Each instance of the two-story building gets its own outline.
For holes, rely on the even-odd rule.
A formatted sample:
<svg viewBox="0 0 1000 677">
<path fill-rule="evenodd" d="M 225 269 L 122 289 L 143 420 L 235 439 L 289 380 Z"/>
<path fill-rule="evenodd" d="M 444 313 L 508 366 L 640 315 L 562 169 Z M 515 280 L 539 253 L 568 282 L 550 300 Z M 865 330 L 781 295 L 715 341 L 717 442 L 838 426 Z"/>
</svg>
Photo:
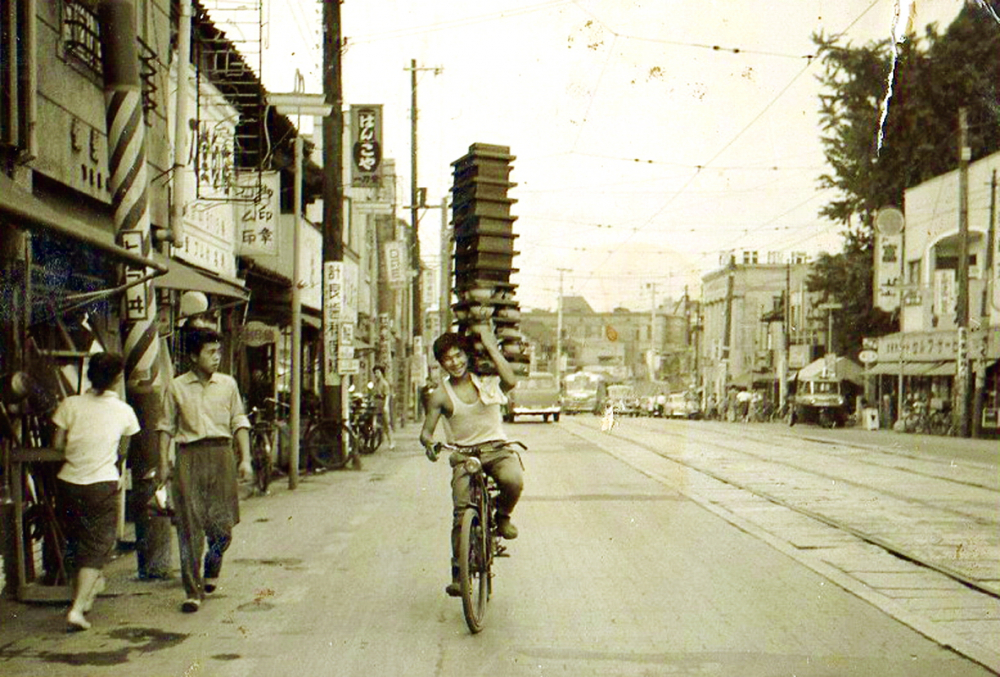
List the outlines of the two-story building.
<svg viewBox="0 0 1000 677">
<path fill-rule="evenodd" d="M 705 401 L 722 398 L 731 387 L 746 389 L 757 388 L 773 394 L 776 403 L 782 394 L 781 373 L 788 375 L 820 356 L 824 342 L 825 318 L 817 316 L 814 308 L 816 295 L 805 288 L 810 268 L 809 263 L 759 263 L 748 261 L 739 264 L 733 256 L 726 265 L 702 277 L 700 339 L 698 362 Z"/>
<path fill-rule="evenodd" d="M 884 404 L 883 418 L 893 421 L 911 397 L 922 399 L 944 410 L 955 404 L 957 371 L 964 361 L 973 385 L 972 426 L 987 434 L 997 434 L 1000 390 L 997 362 L 1000 357 L 1000 296 L 996 283 L 1000 258 L 997 254 L 996 222 L 997 174 L 1000 170 L 1000 152 L 970 163 L 968 167 L 968 275 L 967 279 L 968 317 L 967 328 L 960 329 L 958 319 L 959 286 L 963 284 L 959 262 L 960 241 L 960 179 L 958 169 L 934 178 L 905 191 L 902 228 L 879 234 L 876 275 L 884 279 L 902 279 L 902 285 L 876 285 L 878 303 L 888 309 L 900 309 L 901 332 L 869 340 L 876 358 L 867 371 L 877 377 L 877 395 Z M 894 245 L 899 253 L 898 258 L 890 256 Z"/>
</svg>

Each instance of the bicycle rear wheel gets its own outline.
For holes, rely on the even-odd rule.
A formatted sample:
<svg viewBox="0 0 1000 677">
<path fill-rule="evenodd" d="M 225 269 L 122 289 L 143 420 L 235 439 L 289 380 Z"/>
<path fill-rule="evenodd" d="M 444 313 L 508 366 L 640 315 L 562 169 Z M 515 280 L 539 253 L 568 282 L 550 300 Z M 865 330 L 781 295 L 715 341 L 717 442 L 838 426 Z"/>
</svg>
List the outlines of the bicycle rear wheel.
<svg viewBox="0 0 1000 677">
<path fill-rule="evenodd" d="M 348 460 L 338 430 L 332 425 L 324 422 L 316 425 L 309 431 L 302 446 L 303 451 L 311 466 L 326 469 L 338 469 L 343 467 Z"/>
<path fill-rule="evenodd" d="M 483 629 L 490 592 L 490 568 L 489 537 L 476 510 L 467 508 L 462 517 L 458 553 L 459 575 L 465 620 L 470 630 L 474 635 Z"/>
</svg>

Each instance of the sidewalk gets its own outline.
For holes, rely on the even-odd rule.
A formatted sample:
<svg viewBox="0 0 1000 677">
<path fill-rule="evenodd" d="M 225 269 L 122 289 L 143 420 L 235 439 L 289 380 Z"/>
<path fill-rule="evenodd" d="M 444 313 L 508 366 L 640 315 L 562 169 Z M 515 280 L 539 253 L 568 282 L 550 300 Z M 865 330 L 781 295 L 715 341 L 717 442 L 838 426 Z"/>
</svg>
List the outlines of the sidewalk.
<svg viewBox="0 0 1000 677">
<path fill-rule="evenodd" d="M 151 651 L 171 641 L 171 626 L 189 626 L 208 616 L 203 611 L 197 614 L 181 614 L 179 607 L 184 598 L 175 533 L 171 550 L 173 578 L 169 580 L 145 581 L 138 579 L 134 551 L 119 552 L 103 569 L 107 584 L 105 590 L 95 602 L 93 614 L 94 631 L 67 634 L 65 619 L 69 606 L 67 602 L 25 603 L 11 599 L 0 599 L 0 665 L 12 657 L 3 649 L 14 645 L 37 647 L 36 639 L 54 642 L 47 648 L 64 650 L 70 665 L 87 665 L 86 646 L 107 633 L 134 646 L 137 652 Z M 395 433 L 395 452 L 383 446 L 374 455 L 362 457 L 362 471 L 342 470 L 300 477 L 299 489 L 289 490 L 287 476 L 275 477 L 266 496 L 252 496 L 249 482 L 240 484 L 241 523 L 234 530 L 234 544 L 226 559 L 235 559 L 223 571 L 224 595 L 235 595 L 238 591 L 253 597 L 254 581 L 237 577 L 236 563 L 245 566 L 247 542 L 252 524 L 269 522 L 275 510 L 286 509 L 298 494 L 313 494 L 329 484 L 346 483 L 354 484 L 376 475 L 401 454 L 411 454 L 420 449 L 418 439 L 420 427 L 412 423 Z M 163 632 L 140 637 L 118 637 L 116 627 L 148 628 L 155 625 L 163 625 Z M 0 674 L 9 674 L 0 667 Z M 123 654 L 121 663 L 128 662 Z"/>
<path fill-rule="evenodd" d="M 818 441 L 848 444 L 852 446 L 917 452 L 928 448 L 960 454 L 973 453 L 982 457 L 982 461 L 997 463 L 1000 459 L 1000 441 L 996 440 L 964 438 L 896 432 L 888 429 L 870 431 L 859 427 L 827 429 L 814 426 L 800 425 L 790 428 L 785 424 L 776 422 L 769 424 L 753 424 L 775 426 L 786 430 L 795 430 L 801 437 Z"/>
</svg>

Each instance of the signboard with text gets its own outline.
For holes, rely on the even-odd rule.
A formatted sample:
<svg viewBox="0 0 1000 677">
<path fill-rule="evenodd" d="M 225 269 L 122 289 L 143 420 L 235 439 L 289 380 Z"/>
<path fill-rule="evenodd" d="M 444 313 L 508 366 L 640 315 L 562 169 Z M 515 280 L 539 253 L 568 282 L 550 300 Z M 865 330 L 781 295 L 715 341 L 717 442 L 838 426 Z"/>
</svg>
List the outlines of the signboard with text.
<svg viewBox="0 0 1000 677">
<path fill-rule="evenodd" d="M 279 194 L 280 182 L 278 172 L 264 172 L 259 175 L 255 172 L 238 173 L 233 195 L 236 199 L 236 223 L 240 255 L 266 255 L 275 256 L 279 254 L 277 231 L 278 217 L 280 213 Z"/>
<path fill-rule="evenodd" d="M 133 285 L 127 288 L 124 293 L 126 312 L 126 320 L 131 321 L 144 321 L 150 319 L 151 295 L 151 285 L 145 283 Z M 140 230 L 121 230 L 120 239 L 123 248 L 137 254 L 141 254 L 145 251 L 144 246 L 144 233 Z M 124 268 L 125 283 L 129 284 L 138 281 L 146 275 L 146 270 L 142 267 L 126 264 Z"/>
<path fill-rule="evenodd" d="M 903 268 L 902 256 L 903 238 L 902 233 L 894 235 L 877 234 L 876 239 L 875 271 L 876 275 L 875 294 L 875 305 L 885 311 L 890 312 L 897 309 L 900 303 L 900 286 L 902 282 Z"/>
<path fill-rule="evenodd" d="M 323 329 L 325 370 L 325 385 L 330 386 L 338 384 L 339 348 L 340 344 L 339 339 L 341 316 L 343 309 L 343 262 L 325 262 L 324 267 L 324 286 Z"/>
<path fill-rule="evenodd" d="M 352 159 L 351 172 L 352 185 L 357 187 L 378 186 L 382 155 L 382 105 L 351 105 L 350 109 L 351 155 Z"/>
<path fill-rule="evenodd" d="M 405 285 L 406 281 L 406 246 L 404 241 L 400 240 L 395 240 L 384 244 L 385 262 L 388 282 L 391 287 L 399 287 Z"/>
</svg>

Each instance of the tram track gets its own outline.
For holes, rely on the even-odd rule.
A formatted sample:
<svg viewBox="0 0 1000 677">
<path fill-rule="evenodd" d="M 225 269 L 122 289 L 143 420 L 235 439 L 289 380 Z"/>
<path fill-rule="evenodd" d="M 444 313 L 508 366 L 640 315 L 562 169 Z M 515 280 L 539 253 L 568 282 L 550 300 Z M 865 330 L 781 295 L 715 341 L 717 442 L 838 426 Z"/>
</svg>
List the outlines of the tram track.
<svg viewBox="0 0 1000 677">
<path fill-rule="evenodd" d="M 993 539 L 999 522 L 968 508 L 968 502 L 940 498 L 950 493 L 965 495 L 973 491 L 988 510 L 1000 502 L 1000 491 L 988 484 L 965 478 L 959 480 L 900 465 L 874 462 L 855 452 L 849 459 L 831 451 L 824 451 L 822 445 L 839 444 L 829 440 L 809 440 L 799 436 L 777 433 L 782 442 L 776 445 L 773 432 L 764 438 L 740 427 L 741 445 L 732 443 L 733 433 L 690 424 L 683 430 L 672 429 L 666 422 L 627 418 L 611 433 L 614 437 L 725 484 L 747 492 L 875 546 L 895 556 L 934 571 L 992 598 L 1000 598 L 997 581 L 977 576 L 961 558 L 962 543 Z M 908 476 L 920 479 L 926 492 L 939 496 L 938 500 L 926 500 L 888 488 L 892 485 L 906 485 Z M 862 512 L 852 512 L 853 521 L 841 515 L 850 508 L 875 504 L 885 518 L 863 527 Z M 790 445 L 808 441 L 809 448 L 795 451 L 804 455 L 802 462 L 792 462 L 782 456 Z M 819 507 L 809 506 L 806 496 L 814 489 L 824 498 Z M 647 439 L 651 435 L 685 441 L 683 445 L 668 445 Z M 769 454 L 747 450 L 747 441 L 754 445 L 770 445 Z M 926 527 L 928 533 L 908 537 L 905 532 L 916 525 Z M 945 544 L 958 539 L 959 543 L 953 556 L 944 555 Z M 951 529 L 936 542 L 932 533 L 934 528 Z M 910 454 L 906 456 L 919 463 L 942 463 Z M 820 461 L 841 469 L 843 473 L 818 468 Z M 698 455 L 691 453 L 692 433 L 697 434 Z M 895 455 L 895 451 L 868 449 L 882 457 Z M 887 474 L 896 475 L 882 485 L 872 480 Z M 592 422 L 574 421 L 595 432 L 599 429 Z M 867 475 L 867 482 L 858 479 Z M 774 487 L 786 487 L 783 492 Z"/>
</svg>

